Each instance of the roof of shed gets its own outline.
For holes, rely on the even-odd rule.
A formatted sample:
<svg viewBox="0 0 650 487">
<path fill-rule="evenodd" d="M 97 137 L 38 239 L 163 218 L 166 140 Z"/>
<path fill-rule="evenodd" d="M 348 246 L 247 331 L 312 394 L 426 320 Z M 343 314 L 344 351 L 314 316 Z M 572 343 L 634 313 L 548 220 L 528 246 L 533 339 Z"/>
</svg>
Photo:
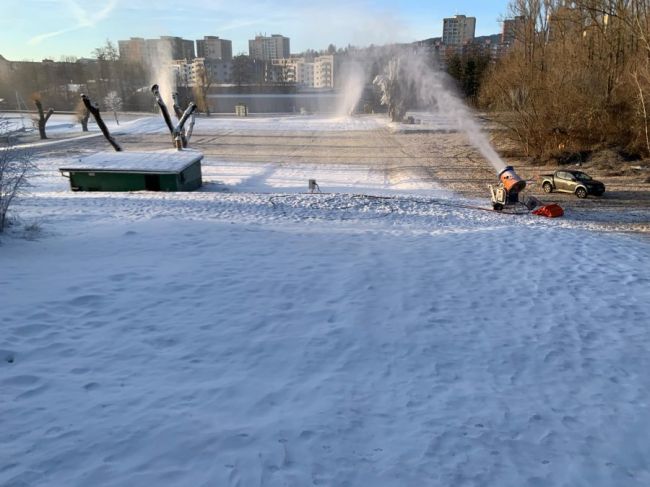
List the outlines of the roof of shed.
<svg viewBox="0 0 650 487">
<path fill-rule="evenodd" d="M 178 173 L 203 158 L 203 154 L 198 151 L 189 149 L 179 150 L 172 149 L 163 151 L 141 152 L 100 152 L 80 159 L 76 162 L 58 169 L 66 172 L 75 171 L 114 172 L 149 173 Z"/>
</svg>

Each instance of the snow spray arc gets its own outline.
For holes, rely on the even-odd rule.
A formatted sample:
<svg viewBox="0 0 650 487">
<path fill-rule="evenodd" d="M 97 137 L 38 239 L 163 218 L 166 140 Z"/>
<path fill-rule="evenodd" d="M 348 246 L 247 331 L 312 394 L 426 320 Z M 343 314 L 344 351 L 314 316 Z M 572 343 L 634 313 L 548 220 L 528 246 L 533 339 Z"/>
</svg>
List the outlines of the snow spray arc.
<svg viewBox="0 0 650 487">
<path fill-rule="evenodd" d="M 452 81 L 447 74 L 433 67 L 430 60 L 422 52 L 406 49 L 397 49 L 391 55 L 385 74 L 375 77 L 375 84 L 382 88 L 383 95 L 382 99 L 385 104 L 396 93 L 405 100 L 407 96 L 412 98 L 409 102 L 419 107 L 439 112 L 450 118 L 459 130 L 466 134 L 469 140 L 490 163 L 498 174 L 507 166 L 494 149 L 470 110 L 464 103 L 460 97 L 455 94 Z M 388 87 L 393 87 L 392 94 Z"/>
<path fill-rule="evenodd" d="M 353 115 L 362 96 L 366 81 L 366 76 L 362 64 L 353 59 L 341 65 L 339 76 L 341 80 L 341 96 L 338 101 L 335 111 L 335 117 L 345 117 Z"/>
<path fill-rule="evenodd" d="M 157 49 L 151 53 L 147 67 L 150 78 L 150 83 L 155 84 L 159 87 L 159 91 L 164 101 L 165 105 L 169 106 L 173 106 L 174 101 L 172 95 L 176 90 L 176 77 L 175 72 L 172 68 L 172 47 L 170 43 L 166 41 L 156 43 Z"/>
</svg>

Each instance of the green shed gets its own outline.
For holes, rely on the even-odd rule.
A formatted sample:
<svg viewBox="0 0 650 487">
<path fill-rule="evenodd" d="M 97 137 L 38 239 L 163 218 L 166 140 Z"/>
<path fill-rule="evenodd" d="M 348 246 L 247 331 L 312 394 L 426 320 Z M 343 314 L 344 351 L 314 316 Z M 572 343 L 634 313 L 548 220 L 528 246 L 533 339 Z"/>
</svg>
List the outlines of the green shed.
<svg viewBox="0 0 650 487">
<path fill-rule="evenodd" d="M 192 191 L 202 186 L 201 162 L 203 154 L 192 149 L 178 150 L 173 149 L 151 152 L 101 152 L 78 160 L 77 162 L 58 170 L 70 180 L 70 186 L 73 191 L 137 191 L 141 190 L 158 191 Z"/>
</svg>

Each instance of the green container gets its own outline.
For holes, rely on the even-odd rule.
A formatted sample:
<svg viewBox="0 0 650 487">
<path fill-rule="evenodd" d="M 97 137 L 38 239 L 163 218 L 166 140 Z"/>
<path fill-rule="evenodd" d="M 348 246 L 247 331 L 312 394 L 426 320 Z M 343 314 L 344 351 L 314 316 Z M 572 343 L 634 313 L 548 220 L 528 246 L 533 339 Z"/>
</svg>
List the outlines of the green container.
<svg viewBox="0 0 650 487">
<path fill-rule="evenodd" d="M 202 184 L 201 161 L 204 154 L 193 150 L 169 150 L 154 152 L 102 152 L 80 159 L 77 163 L 58 169 L 63 175 L 69 177 L 71 190 L 76 191 L 138 191 L 142 190 L 157 191 L 190 191 L 200 188 Z"/>
</svg>

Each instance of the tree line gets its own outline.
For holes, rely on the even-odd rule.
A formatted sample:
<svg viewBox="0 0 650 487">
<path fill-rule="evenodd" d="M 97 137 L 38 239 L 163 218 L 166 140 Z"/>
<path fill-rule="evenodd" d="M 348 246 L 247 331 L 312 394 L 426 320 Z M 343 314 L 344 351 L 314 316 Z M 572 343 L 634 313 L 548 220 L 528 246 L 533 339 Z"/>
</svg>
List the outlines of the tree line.
<svg viewBox="0 0 650 487">
<path fill-rule="evenodd" d="M 483 107 L 502 114 L 498 119 L 506 126 L 510 134 L 530 156 L 546 157 L 607 147 L 613 147 L 631 156 L 650 156 L 649 104 L 650 99 L 650 0 L 513 0 L 509 6 L 511 16 L 518 19 L 514 44 L 508 54 L 491 67 L 482 82 L 479 100 Z"/>
<path fill-rule="evenodd" d="M 150 111 L 152 107 L 151 98 L 148 92 L 149 74 L 144 66 L 120 60 L 118 49 L 108 40 L 105 45 L 93 51 L 94 59 L 80 60 L 69 58 L 59 62 L 47 61 L 39 62 L 3 62 L 7 66 L 0 74 L 0 98 L 4 99 L 3 109 L 25 109 L 34 110 L 34 101 L 37 99 L 59 111 L 70 111 L 76 109 L 80 101 L 80 94 L 84 93 L 97 100 L 105 100 L 108 96 L 121 98 L 123 110 L 145 110 Z"/>
</svg>

